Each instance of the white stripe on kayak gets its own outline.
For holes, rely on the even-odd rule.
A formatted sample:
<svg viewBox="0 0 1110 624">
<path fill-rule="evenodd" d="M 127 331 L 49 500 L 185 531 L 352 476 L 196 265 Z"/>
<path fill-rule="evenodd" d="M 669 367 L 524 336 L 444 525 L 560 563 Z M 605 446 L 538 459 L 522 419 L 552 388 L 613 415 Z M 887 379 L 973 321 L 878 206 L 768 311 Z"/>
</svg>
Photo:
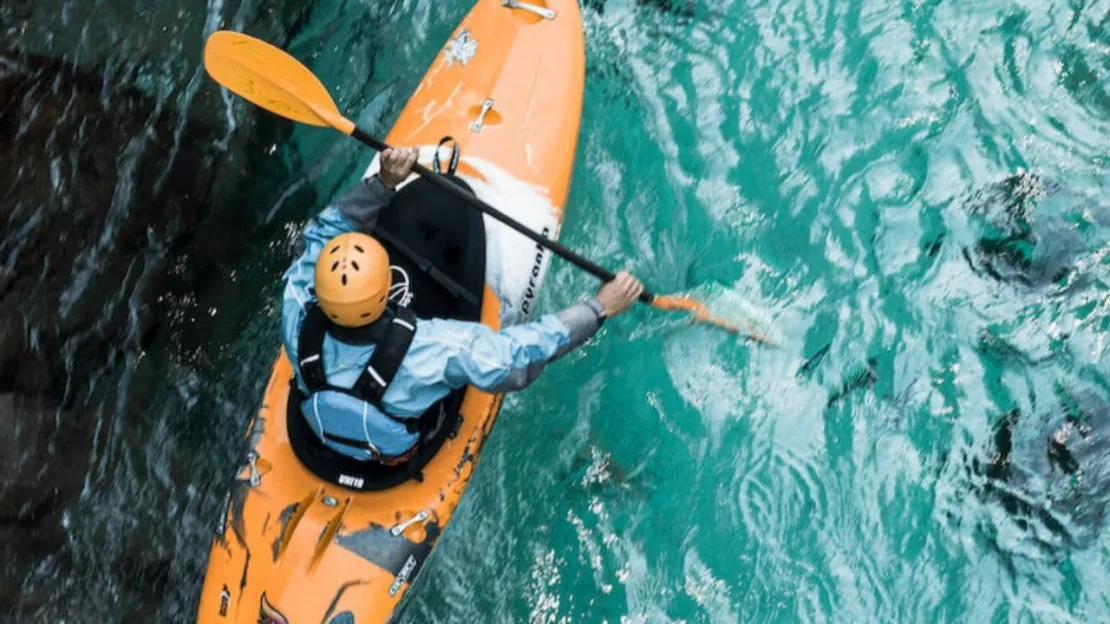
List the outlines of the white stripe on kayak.
<svg viewBox="0 0 1110 624">
<path fill-rule="evenodd" d="M 306 364 L 320 359 L 320 354 L 316 354 L 316 355 L 311 356 L 300 361 L 301 365 Z"/>
<path fill-rule="evenodd" d="M 378 383 L 383 388 L 387 386 L 385 381 L 375 369 L 371 366 L 367 366 L 366 370 Z"/>
<path fill-rule="evenodd" d="M 415 331 L 415 326 L 402 319 L 398 318 L 394 318 L 393 323 L 400 325 L 406 328 L 411 331 Z"/>
</svg>

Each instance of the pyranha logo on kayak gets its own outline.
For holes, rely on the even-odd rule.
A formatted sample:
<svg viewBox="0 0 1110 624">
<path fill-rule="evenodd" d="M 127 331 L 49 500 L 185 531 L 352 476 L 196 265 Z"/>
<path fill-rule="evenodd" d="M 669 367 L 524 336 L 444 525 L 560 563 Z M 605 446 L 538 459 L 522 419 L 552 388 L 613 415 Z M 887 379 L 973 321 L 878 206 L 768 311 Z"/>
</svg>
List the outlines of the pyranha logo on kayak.
<svg viewBox="0 0 1110 624">
<path fill-rule="evenodd" d="M 471 38 L 468 29 L 463 29 L 457 36 L 449 41 L 445 50 L 445 56 L 448 68 L 456 61 L 463 66 L 475 56 L 478 43 L 477 40 Z"/>
<path fill-rule="evenodd" d="M 532 312 L 532 304 L 536 296 L 538 288 L 539 277 L 542 271 L 545 257 L 545 248 L 541 245 L 537 244 L 535 258 L 521 305 L 521 310 L 526 317 L 530 317 Z M 544 227 L 541 234 L 545 238 L 549 237 L 551 230 L 549 227 Z"/>
<path fill-rule="evenodd" d="M 261 595 L 260 605 L 259 624 L 289 624 L 288 619 L 272 605 L 268 601 L 265 593 Z"/>
</svg>

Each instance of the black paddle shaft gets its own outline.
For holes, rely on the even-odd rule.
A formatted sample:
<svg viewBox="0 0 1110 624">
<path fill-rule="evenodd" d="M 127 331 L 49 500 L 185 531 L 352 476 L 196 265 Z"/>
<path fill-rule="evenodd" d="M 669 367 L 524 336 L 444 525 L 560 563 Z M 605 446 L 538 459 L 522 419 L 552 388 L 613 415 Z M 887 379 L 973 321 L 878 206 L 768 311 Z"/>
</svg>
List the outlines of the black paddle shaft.
<svg viewBox="0 0 1110 624">
<path fill-rule="evenodd" d="M 535 242 L 540 246 L 556 254 L 604 282 L 609 282 L 616 277 L 614 273 L 594 263 L 556 241 L 549 239 L 525 226 L 477 197 L 472 193 L 449 181 L 439 174 L 418 163 L 412 169 L 425 179 L 476 209 L 506 225 Z M 368 134 L 356 126 L 351 136 L 366 145 L 380 152 L 391 149 L 389 145 Z M 639 297 L 640 302 L 651 304 L 656 295 L 645 289 Z"/>
</svg>

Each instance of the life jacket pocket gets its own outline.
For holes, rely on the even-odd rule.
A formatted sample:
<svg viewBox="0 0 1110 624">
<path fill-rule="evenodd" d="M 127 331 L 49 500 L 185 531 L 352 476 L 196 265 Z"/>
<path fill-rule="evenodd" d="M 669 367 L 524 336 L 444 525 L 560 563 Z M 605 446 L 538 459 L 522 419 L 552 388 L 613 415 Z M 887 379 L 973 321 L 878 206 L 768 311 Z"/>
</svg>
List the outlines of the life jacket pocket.
<svg viewBox="0 0 1110 624">
<path fill-rule="evenodd" d="M 314 433 L 328 448 L 357 459 L 366 460 L 402 456 L 415 445 L 419 437 L 418 433 L 410 432 L 404 422 L 386 415 L 373 405 L 349 394 L 333 390 L 322 390 L 311 395 L 301 403 L 301 411 Z"/>
</svg>

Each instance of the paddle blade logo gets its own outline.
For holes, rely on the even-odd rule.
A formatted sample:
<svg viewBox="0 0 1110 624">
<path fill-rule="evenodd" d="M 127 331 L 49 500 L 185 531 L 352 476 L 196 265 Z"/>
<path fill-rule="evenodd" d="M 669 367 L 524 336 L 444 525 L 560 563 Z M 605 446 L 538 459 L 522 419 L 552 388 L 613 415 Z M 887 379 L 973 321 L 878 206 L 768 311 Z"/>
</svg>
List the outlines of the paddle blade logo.
<svg viewBox="0 0 1110 624">
<path fill-rule="evenodd" d="M 264 592 L 261 597 L 260 606 L 259 624 L 289 624 L 288 620 L 273 606 L 269 603 Z"/>
<path fill-rule="evenodd" d="M 478 43 L 477 40 L 472 39 L 468 30 L 464 29 L 454 38 L 449 41 L 445 50 L 445 56 L 448 68 L 456 61 L 464 67 L 475 56 Z"/>
</svg>

